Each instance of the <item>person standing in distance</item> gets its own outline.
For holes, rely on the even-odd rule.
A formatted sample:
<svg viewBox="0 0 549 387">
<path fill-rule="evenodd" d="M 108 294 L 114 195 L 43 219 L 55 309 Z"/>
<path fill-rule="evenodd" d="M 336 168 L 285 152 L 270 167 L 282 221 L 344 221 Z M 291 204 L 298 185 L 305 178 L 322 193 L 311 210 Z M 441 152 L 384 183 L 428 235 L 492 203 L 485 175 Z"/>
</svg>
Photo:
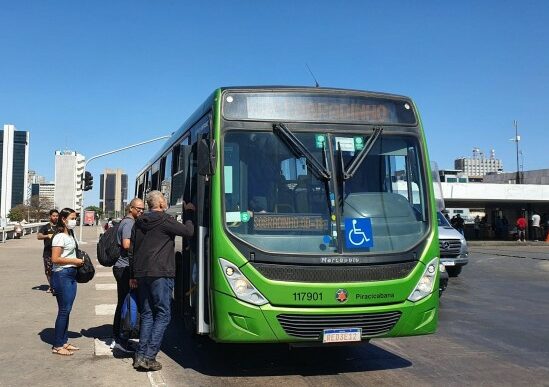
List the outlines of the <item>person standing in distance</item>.
<svg viewBox="0 0 549 387">
<path fill-rule="evenodd" d="M 126 216 L 122 220 L 117 231 L 117 242 L 120 247 L 120 256 L 113 267 L 113 274 L 117 282 L 117 298 L 118 300 L 113 323 L 113 341 L 111 344 L 111 350 L 118 344 L 121 349 L 127 352 L 130 351 L 127 338 L 121 337 L 121 310 L 126 296 L 130 291 L 130 270 L 129 265 L 128 252 L 130 245 L 132 229 L 136 219 L 144 212 L 144 202 L 139 198 L 134 198 L 127 207 Z"/>
<path fill-rule="evenodd" d="M 146 200 L 149 211 L 137 219 L 133 230 L 130 251 L 130 270 L 133 287 L 137 283 L 140 318 L 140 332 L 139 345 L 134 358 L 133 367 L 138 370 L 158 371 L 163 367 L 155 358 L 160 349 L 164 334 L 171 318 L 170 304 L 174 286 L 175 268 L 175 236 L 193 237 L 194 233 L 194 223 L 189 219 L 183 224 L 164 212 L 168 207 L 166 200 L 161 192 L 155 190 L 148 194 Z M 183 208 L 186 220 L 194 217 L 195 206 L 190 203 L 183 203 Z"/>
<path fill-rule="evenodd" d="M 43 240 L 44 247 L 43 250 L 43 259 L 45 274 L 50 288 L 46 291 L 53 294 L 51 295 L 55 295 L 55 291 L 52 287 L 51 279 L 52 271 L 52 263 L 51 259 L 52 251 L 52 240 L 54 235 L 56 231 L 56 225 L 58 220 L 59 212 L 55 209 L 49 210 L 49 223 L 41 227 L 38 232 L 37 237 L 38 240 Z"/>
<path fill-rule="evenodd" d="M 536 241 L 540 240 L 542 238 L 541 234 L 542 235 L 540 227 L 541 216 L 540 218 L 540 216 L 535 210 L 531 218 L 532 222 L 533 240 Z"/>
<path fill-rule="evenodd" d="M 72 230 L 76 227 L 76 213 L 73 209 L 67 208 L 63 208 L 59 214 L 56 233 L 52 241 L 52 285 L 55 290 L 58 307 L 58 312 L 55 324 L 55 335 L 54 344 L 52 348 L 52 353 L 57 355 L 70 356 L 79 348 L 68 342 L 68 337 L 67 335 L 70 315 L 77 290 L 77 284 L 76 279 L 77 267 L 84 265 L 84 260 L 77 258 L 77 247 Z"/>
<path fill-rule="evenodd" d="M 526 219 L 522 213 L 517 220 L 516 222 L 517 230 L 517 239 L 518 241 L 525 242 L 525 231 L 528 224 Z"/>
</svg>

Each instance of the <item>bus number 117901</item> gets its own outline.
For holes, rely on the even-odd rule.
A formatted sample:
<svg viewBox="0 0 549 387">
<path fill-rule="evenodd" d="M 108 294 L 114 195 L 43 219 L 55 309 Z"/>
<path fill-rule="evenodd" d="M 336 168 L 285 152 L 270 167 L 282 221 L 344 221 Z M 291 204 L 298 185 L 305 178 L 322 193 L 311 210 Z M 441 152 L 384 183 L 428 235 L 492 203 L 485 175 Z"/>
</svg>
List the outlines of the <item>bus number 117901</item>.
<svg viewBox="0 0 549 387">
<path fill-rule="evenodd" d="M 293 293 L 294 301 L 322 301 L 323 297 L 322 292 L 295 292 Z"/>
</svg>

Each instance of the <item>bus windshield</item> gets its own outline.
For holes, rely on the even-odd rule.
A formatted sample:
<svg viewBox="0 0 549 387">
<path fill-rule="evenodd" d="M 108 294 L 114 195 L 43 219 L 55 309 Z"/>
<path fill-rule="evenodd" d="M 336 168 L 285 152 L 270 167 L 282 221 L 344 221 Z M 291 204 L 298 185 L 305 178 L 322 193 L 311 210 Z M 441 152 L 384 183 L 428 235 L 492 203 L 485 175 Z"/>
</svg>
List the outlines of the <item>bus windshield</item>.
<svg viewBox="0 0 549 387">
<path fill-rule="evenodd" d="M 351 177 L 344 179 L 336 166 L 340 164 L 349 165 L 367 142 L 368 135 L 361 136 L 338 133 L 291 131 L 317 161 L 328 169 L 329 180 L 322 178 L 311 164 L 311 158 L 300 157 L 275 132 L 234 130 L 226 132 L 224 140 L 223 166 L 225 223 L 230 232 L 252 246 L 270 252 L 314 254 L 385 252 L 403 251 L 412 247 L 423 237 L 428 228 L 424 178 L 421 173 L 418 143 L 414 136 L 381 135 Z M 349 221 L 368 219 L 373 243 L 365 243 L 354 246 L 347 241 Z"/>
<path fill-rule="evenodd" d="M 225 218 L 228 229 L 234 234 L 250 244 L 265 251 L 314 253 L 337 251 L 336 243 L 331 239 L 332 232 L 331 211 L 329 195 L 326 190 L 328 184 L 314 173 L 305 157 L 297 157 L 282 139 L 272 132 L 253 132 L 233 131 L 227 133 L 224 140 L 224 180 Z M 307 148 L 316 160 L 322 160 L 323 154 L 322 149 L 315 147 L 315 133 L 295 133 L 296 138 Z"/>
<path fill-rule="evenodd" d="M 393 252 L 408 250 L 419 241 L 428 229 L 425 185 L 419 157 L 419 149 L 417 141 L 414 137 L 384 134 L 378 138 L 365 158 L 352 176 L 346 179 L 339 172 L 339 201 L 342 212 L 340 219 L 340 228 L 344 236 L 343 249 L 348 252 Z M 361 151 L 368 140 L 367 136 L 352 136 L 343 133 L 332 136 L 334 155 L 338 165 L 346 166 L 353 163 L 356 155 Z M 365 225 L 356 229 L 366 234 L 348 235 L 352 230 L 346 229 L 356 223 Z"/>
</svg>

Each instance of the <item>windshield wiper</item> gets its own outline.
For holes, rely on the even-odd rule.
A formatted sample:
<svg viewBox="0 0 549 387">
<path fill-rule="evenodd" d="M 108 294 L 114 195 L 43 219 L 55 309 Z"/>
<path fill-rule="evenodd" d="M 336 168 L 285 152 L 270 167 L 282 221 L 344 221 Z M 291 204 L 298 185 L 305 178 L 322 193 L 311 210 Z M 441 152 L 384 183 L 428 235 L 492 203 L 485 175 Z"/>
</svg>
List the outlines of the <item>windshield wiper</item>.
<svg viewBox="0 0 549 387">
<path fill-rule="evenodd" d="M 317 177 L 326 181 L 331 179 L 331 174 L 315 157 L 295 135 L 282 123 L 273 124 L 273 132 L 280 137 L 297 159 L 305 156 L 313 172 Z"/>
<path fill-rule="evenodd" d="M 383 127 L 374 127 L 372 136 L 369 137 L 364 147 L 356 157 L 351 160 L 350 164 L 344 167 L 342 171 L 343 180 L 347 180 L 353 177 L 356 172 L 364 160 L 371 150 L 377 140 L 380 136 L 383 130 Z"/>
<path fill-rule="evenodd" d="M 342 214 L 344 212 L 345 192 L 345 165 L 341 148 L 341 145 L 338 141 L 337 145 L 338 159 L 338 166 L 337 164 L 339 174 L 339 178 L 337 179 L 340 184 L 338 188 L 339 188 L 339 201 Z"/>
</svg>

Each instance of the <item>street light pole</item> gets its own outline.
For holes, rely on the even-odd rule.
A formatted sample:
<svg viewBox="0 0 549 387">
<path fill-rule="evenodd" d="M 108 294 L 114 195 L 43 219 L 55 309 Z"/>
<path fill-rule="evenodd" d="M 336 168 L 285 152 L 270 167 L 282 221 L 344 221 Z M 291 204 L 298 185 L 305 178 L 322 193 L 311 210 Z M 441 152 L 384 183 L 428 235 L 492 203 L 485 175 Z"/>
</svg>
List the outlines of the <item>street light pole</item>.
<svg viewBox="0 0 549 387">
<path fill-rule="evenodd" d="M 521 184 L 520 174 L 519 159 L 519 144 L 520 138 L 518 135 L 518 128 L 517 119 L 512 122 L 514 123 L 515 131 L 516 154 L 517 171 L 516 174 L 516 184 Z"/>
<path fill-rule="evenodd" d="M 163 136 L 159 137 L 153 139 L 134 144 L 120 148 L 97 155 L 93 156 L 86 161 L 82 172 L 82 176 L 86 175 L 85 174 L 87 165 L 93 160 L 116 153 L 122 151 L 139 146 L 147 144 L 153 142 L 171 137 L 172 136 L 168 135 Z M 82 238 L 84 214 L 84 190 L 82 190 L 81 202 L 80 217 L 79 241 L 82 245 Z"/>
</svg>

